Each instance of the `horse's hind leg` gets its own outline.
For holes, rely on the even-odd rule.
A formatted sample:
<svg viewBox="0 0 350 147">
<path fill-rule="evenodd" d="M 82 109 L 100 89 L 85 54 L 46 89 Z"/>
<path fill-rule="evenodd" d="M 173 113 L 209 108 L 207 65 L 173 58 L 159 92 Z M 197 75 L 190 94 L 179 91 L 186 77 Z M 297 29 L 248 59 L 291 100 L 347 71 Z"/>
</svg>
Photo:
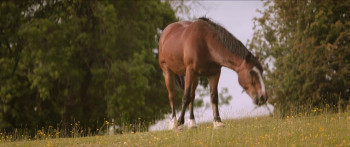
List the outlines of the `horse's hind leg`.
<svg viewBox="0 0 350 147">
<path fill-rule="evenodd" d="M 168 91 L 168 96 L 171 108 L 172 113 L 172 117 L 170 126 L 171 128 L 175 128 L 177 125 L 176 115 L 175 106 L 175 98 L 174 85 L 175 81 L 174 83 L 174 78 L 175 74 L 168 70 L 163 70 L 165 81 L 166 86 Z"/>
<path fill-rule="evenodd" d="M 197 128 L 196 122 L 195 119 L 193 110 L 194 106 L 193 107 L 195 96 L 195 91 L 197 87 L 198 83 L 198 78 L 194 79 L 192 84 L 191 87 L 190 99 L 191 99 L 189 106 L 190 114 L 190 120 L 188 124 L 188 128 Z"/>
<path fill-rule="evenodd" d="M 178 120 L 178 129 L 181 130 L 183 126 L 184 122 L 184 118 L 185 112 L 187 108 L 187 107 L 191 101 L 190 96 L 191 90 L 191 86 L 194 79 L 196 79 L 193 72 L 192 72 L 190 68 L 186 69 L 185 81 L 184 94 L 182 101 L 182 110 L 180 116 Z"/>
</svg>

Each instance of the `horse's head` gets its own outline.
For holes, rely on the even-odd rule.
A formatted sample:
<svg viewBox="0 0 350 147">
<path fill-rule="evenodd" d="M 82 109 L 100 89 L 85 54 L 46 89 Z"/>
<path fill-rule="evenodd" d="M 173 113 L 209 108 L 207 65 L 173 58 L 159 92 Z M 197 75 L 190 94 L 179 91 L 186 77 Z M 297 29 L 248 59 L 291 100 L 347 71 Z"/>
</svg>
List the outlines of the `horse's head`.
<svg viewBox="0 0 350 147">
<path fill-rule="evenodd" d="M 243 62 L 240 67 L 240 69 L 238 72 L 238 77 L 239 83 L 244 89 L 247 93 L 252 99 L 255 104 L 260 106 L 261 105 L 265 104 L 267 100 L 267 96 L 264 83 L 262 76 L 263 70 L 261 65 L 258 60 L 258 59 L 251 55 L 249 55 Z"/>
</svg>

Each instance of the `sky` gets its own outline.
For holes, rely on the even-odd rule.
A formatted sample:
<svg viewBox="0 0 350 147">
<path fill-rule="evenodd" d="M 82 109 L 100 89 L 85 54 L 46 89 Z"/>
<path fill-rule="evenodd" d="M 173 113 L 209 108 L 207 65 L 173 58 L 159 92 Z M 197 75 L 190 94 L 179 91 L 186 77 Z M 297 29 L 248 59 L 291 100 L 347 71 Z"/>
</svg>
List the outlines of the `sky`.
<svg viewBox="0 0 350 147">
<path fill-rule="evenodd" d="M 213 21 L 221 25 L 226 29 L 244 44 L 246 44 L 248 39 L 252 38 L 254 33 L 253 28 L 254 24 L 252 18 L 261 16 L 261 14 L 257 12 L 257 9 L 263 10 L 263 1 L 222 1 L 212 0 L 208 1 L 204 1 L 194 2 L 189 1 L 188 3 L 192 8 L 189 15 L 199 18 L 200 17 L 205 16 L 209 18 Z M 227 87 L 232 98 L 229 105 L 225 105 L 219 106 L 220 115 L 223 122 L 228 119 L 232 119 L 246 117 L 251 117 L 261 115 L 269 115 L 269 110 L 265 107 L 257 107 L 253 103 L 251 99 L 246 93 L 242 93 L 243 89 L 238 83 L 237 73 L 230 69 L 223 67 L 218 87 L 219 92 L 222 88 Z M 213 122 L 213 114 L 211 108 L 197 108 L 193 110 L 197 124 L 203 122 Z M 150 127 L 150 130 L 155 130 L 170 129 L 169 122 L 170 124 L 170 113 L 164 120 L 160 120 L 154 125 Z M 188 111 L 186 111 L 185 120 L 185 126 L 189 120 L 189 116 Z M 205 103 L 210 101 L 210 97 L 205 97 L 204 100 Z M 269 108 L 272 112 L 273 107 L 269 104 Z M 186 19 L 186 17 L 181 17 L 182 19 Z"/>
</svg>

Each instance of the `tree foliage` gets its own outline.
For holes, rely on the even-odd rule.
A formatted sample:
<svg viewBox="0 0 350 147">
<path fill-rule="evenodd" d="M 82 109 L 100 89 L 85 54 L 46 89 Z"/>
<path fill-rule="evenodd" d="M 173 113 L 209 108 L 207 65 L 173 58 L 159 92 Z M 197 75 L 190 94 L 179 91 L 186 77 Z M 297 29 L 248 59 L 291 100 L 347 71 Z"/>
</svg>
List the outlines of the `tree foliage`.
<svg viewBox="0 0 350 147">
<path fill-rule="evenodd" d="M 0 5 L 0 33 L 0 128 L 13 128 L 24 127 L 33 128 L 46 125 L 67 124 L 74 121 L 80 121 L 82 125 L 95 129 L 107 119 L 115 119 L 115 122 L 151 121 L 157 118 L 161 118 L 163 113 L 168 112 L 169 108 L 166 89 L 164 85 L 162 74 L 157 62 L 156 54 L 154 50 L 157 46 L 159 30 L 164 28 L 167 24 L 176 21 L 175 13 L 167 2 L 155 1 L 129 1 L 65 0 L 37 0 L 31 1 L 9 0 L 1 0 Z"/>
<path fill-rule="evenodd" d="M 311 0 L 313 1 L 272 1 L 265 2 L 265 11 L 260 11 L 263 17 L 259 18 L 255 18 L 254 36 L 252 40 L 248 42 L 250 48 L 254 50 L 266 64 L 267 85 L 271 93 L 275 107 L 275 111 L 280 114 L 285 115 L 292 111 L 317 107 L 338 107 L 343 108 L 349 104 L 350 90 L 350 20 L 350 1 L 336 1 L 328 0 L 320 2 Z M 268 67 L 270 63 L 274 63 L 272 67 Z"/>
</svg>

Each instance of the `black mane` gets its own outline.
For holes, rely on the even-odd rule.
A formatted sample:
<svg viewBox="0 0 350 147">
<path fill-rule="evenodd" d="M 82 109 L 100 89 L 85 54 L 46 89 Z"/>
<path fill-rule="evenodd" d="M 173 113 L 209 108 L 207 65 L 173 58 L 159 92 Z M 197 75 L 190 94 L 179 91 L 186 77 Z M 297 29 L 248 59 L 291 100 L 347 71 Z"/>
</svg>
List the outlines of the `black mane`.
<svg viewBox="0 0 350 147">
<path fill-rule="evenodd" d="M 212 21 L 208 18 L 204 17 L 201 17 L 198 19 L 206 22 L 209 23 L 212 28 L 216 33 L 216 36 L 219 41 L 230 51 L 236 55 L 246 60 L 247 61 L 252 63 L 257 66 L 258 69 L 262 71 L 262 67 L 258 60 L 252 54 L 243 44 L 241 41 L 240 41 L 235 37 L 228 31 L 225 28 L 218 24 Z"/>
</svg>

